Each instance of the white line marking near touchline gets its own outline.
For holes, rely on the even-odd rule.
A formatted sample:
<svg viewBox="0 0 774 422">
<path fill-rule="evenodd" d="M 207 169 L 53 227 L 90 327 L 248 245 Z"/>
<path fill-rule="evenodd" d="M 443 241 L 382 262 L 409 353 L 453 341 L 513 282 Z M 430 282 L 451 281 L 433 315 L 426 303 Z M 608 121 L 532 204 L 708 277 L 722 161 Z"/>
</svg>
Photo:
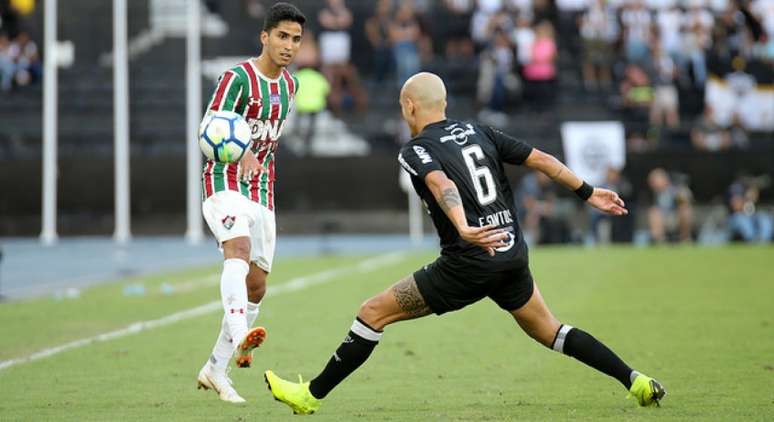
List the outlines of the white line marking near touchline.
<svg viewBox="0 0 774 422">
<path fill-rule="evenodd" d="M 54 347 L 41 350 L 29 355 L 0 362 L 0 370 L 24 363 L 31 362 L 94 343 L 99 343 L 165 326 L 220 310 L 222 306 L 220 301 L 214 301 L 206 304 L 171 314 L 158 319 L 152 320 L 135 322 L 124 328 L 109 332 L 77 340 Z M 305 276 L 295 278 L 269 289 L 266 297 L 271 297 L 294 292 L 331 281 L 338 277 L 358 272 L 369 272 L 399 262 L 407 255 L 403 252 L 392 252 L 363 260 L 353 265 L 331 269 Z"/>
</svg>

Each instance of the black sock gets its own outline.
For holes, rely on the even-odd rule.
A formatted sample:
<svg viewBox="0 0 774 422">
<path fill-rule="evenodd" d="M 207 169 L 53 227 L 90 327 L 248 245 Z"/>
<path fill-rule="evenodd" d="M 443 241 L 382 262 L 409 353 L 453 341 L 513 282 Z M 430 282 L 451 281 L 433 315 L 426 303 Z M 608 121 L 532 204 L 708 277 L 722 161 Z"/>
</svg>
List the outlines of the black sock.
<svg viewBox="0 0 774 422">
<path fill-rule="evenodd" d="M 313 396 L 319 399 L 323 398 L 335 387 L 367 360 L 381 337 L 382 332 L 374 330 L 358 317 L 354 322 L 347 336 L 330 359 L 322 372 L 310 382 L 310 391 Z"/>
<path fill-rule="evenodd" d="M 620 381 L 628 390 L 631 385 L 630 377 L 632 373 L 632 369 L 627 365 L 613 352 L 602 343 L 589 334 L 577 328 L 567 325 L 562 325 L 557 333 L 551 348 L 557 351 L 573 357 L 578 360 Z"/>
</svg>

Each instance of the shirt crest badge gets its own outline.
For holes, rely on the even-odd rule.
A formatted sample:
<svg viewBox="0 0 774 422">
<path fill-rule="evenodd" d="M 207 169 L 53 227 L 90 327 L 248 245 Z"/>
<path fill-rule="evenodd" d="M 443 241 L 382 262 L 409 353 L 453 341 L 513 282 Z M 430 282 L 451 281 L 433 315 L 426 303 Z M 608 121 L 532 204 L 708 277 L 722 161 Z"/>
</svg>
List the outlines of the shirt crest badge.
<svg viewBox="0 0 774 422">
<path fill-rule="evenodd" d="M 230 230 L 233 226 L 235 222 L 235 217 L 233 216 L 226 216 L 222 221 L 223 226 L 228 230 Z"/>
</svg>

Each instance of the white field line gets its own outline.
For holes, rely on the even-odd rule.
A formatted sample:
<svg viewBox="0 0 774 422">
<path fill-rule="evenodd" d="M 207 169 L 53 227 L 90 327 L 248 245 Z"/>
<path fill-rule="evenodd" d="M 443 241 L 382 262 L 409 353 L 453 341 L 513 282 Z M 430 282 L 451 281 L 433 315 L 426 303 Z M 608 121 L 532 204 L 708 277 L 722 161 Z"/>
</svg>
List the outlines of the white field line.
<svg viewBox="0 0 774 422">
<path fill-rule="evenodd" d="M 186 293 L 203 288 L 219 285 L 219 275 L 216 271 L 208 274 L 198 277 L 182 283 L 171 284 L 174 294 L 181 293 Z"/>
<path fill-rule="evenodd" d="M 117 330 L 77 340 L 54 347 L 41 350 L 29 355 L 3 361 L 0 361 L 0 370 L 24 363 L 31 362 L 95 343 L 99 343 L 169 325 L 223 309 L 219 300 L 175 313 L 153 320 L 135 322 L 124 328 Z M 303 290 L 309 287 L 329 282 L 341 276 L 357 273 L 366 273 L 401 261 L 406 255 L 402 252 L 393 252 L 366 259 L 354 265 L 336 268 L 292 279 L 268 290 L 266 297 L 271 297 Z"/>
<path fill-rule="evenodd" d="M 220 273 L 216 272 L 212 272 L 189 280 L 181 283 L 171 284 L 174 294 L 191 292 L 199 289 L 218 285 L 220 281 L 219 278 Z M 401 258 L 400 254 L 394 253 L 390 253 L 365 260 L 357 264 L 357 268 L 363 271 L 370 271 L 369 267 L 375 265 L 382 266 L 382 261 L 386 261 L 384 265 L 390 264 Z M 313 284 L 315 279 L 319 277 L 326 278 L 337 275 L 341 269 L 334 269 L 325 271 L 308 276 L 299 277 L 290 281 L 297 283 L 306 283 L 309 278 Z M 278 286 L 281 293 L 286 283 Z M 275 288 L 271 287 L 268 293 L 270 297 Z M 347 267 L 347 271 L 351 270 Z"/>
</svg>

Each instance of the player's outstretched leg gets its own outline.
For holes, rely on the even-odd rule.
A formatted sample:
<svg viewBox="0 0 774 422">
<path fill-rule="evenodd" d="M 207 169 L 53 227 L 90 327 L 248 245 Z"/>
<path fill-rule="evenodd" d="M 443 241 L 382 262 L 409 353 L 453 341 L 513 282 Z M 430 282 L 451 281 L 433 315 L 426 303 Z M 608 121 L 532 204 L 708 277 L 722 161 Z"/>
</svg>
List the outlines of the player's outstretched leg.
<svg viewBox="0 0 774 422">
<path fill-rule="evenodd" d="M 577 328 L 559 322 L 551 313 L 544 301 L 536 285 L 533 294 L 529 301 L 522 307 L 511 312 L 520 326 L 533 338 L 544 345 L 556 351 L 572 357 L 618 380 L 642 406 L 658 405 L 659 401 L 666 394 L 666 390 L 654 379 L 633 370 L 605 345 L 589 334 Z"/>
<path fill-rule="evenodd" d="M 429 314 L 430 310 L 418 290 L 413 276 L 409 276 L 376 296 L 364 302 L 346 337 L 334 353 L 321 373 L 311 381 L 304 383 L 299 376 L 299 383 L 287 381 L 279 377 L 270 370 L 265 372 L 264 377 L 269 389 L 277 400 L 284 402 L 297 414 L 311 414 L 318 410 L 322 400 L 334 388 L 366 361 L 382 337 L 383 328 L 393 322 L 421 317 Z"/>
<path fill-rule="evenodd" d="M 263 270 L 257 267 L 255 263 L 251 263 L 249 272 L 247 278 L 247 284 L 248 300 L 246 310 L 246 323 L 248 328 L 252 327 L 259 314 L 261 301 L 265 293 L 266 277 L 267 273 Z M 213 366 L 216 372 L 225 373 L 229 361 L 233 355 L 237 345 L 230 335 L 225 315 L 224 313 L 220 331 L 217 338 L 211 355 L 207 363 Z M 255 341 L 256 335 L 250 337 L 254 340 L 248 342 L 240 349 L 242 354 L 247 354 L 251 357 L 251 353 L 253 349 L 261 344 L 266 335 L 265 329 L 263 329 L 263 334 L 257 334 L 261 341 Z M 249 367 L 249 363 L 244 366 L 240 366 L 240 362 L 237 362 L 237 366 L 244 367 Z M 246 360 L 242 358 L 242 363 Z"/>
<path fill-rule="evenodd" d="M 233 340 L 240 340 L 244 338 L 248 330 L 246 315 L 248 298 L 246 280 L 249 270 L 250 243 L 248 237 L 241 237 L 223 242 L 225 260 L 220 285 L 221 299 L 227 326 Z"/>
<path fill-rule="evenodd" d="M 235 347 L 234 340 L 245 338 L 248 333 L 246 316 L 247 304 L 247 293 L 246 280 L 249 270 L 248 264 L 250 247 L 249 238 L 245 237 L 240 237 L 223 242 L 224 258 L 225 258 L 220 283 L 221 298 L 224 311 L 224 315 L 220 331 L 210 358 L 201 369 L 197 378 L 199 388 L 216 390 L 222 400 L 230 402 L 245 402 L 234 389 L 226 371 Z"/>
</svg>

